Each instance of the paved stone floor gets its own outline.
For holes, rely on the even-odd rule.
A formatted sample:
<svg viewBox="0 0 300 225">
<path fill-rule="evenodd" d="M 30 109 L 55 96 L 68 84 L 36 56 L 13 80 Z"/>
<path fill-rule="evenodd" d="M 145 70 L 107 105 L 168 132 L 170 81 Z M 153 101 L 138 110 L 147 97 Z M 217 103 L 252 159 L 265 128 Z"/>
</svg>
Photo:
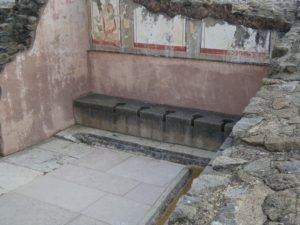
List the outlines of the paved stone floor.
<svg viewBox="0 0 300 225">
<path fill-rule="evenodd" d="M 184 166 L 164 161 L 157 160 L 101 147 L 94 148 L 89 146 L 57 138 L 52 138 L 46 142 L 24 151 L 0 159 L 0 225 L 143 225 L 151 218 L 153 213 L 163 200 L 167 193 L 169 193 L 188 171 Z"/>
</svg>

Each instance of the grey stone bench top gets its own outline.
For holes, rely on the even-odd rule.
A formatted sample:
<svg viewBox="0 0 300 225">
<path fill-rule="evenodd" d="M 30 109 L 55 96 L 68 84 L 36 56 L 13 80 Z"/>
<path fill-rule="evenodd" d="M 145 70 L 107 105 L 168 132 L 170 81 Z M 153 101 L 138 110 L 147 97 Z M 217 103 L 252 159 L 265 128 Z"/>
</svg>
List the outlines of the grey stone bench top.
<svg viewBox="0 0 300 225">
<path fill-rule="evenodd" d="M 80 98 L 74 101 L 75 118 L 77 123 L 81 125 L 88 126 L 100 129 L 127 134 L 164 142 L 173 143 L 215 151 L 217 150 L 225 139 L 230 133 L 234 124 L 239 120 L 239 116 L 223 114 L 219 113 L 196 109 L 183 108 L 172 106 L 155 104 L 151 103 L 117 97 L 95 94 L 91 94 Z"/>
<path fill-rule="evenodd" d="M 207 121 L 211 121 L 211 123 L 224 123 L 224 121 L 235 123 L 241 118 L 239 116 L 219 113 L 196 109 L 181 108 L 173 106 L 155 104 L 129 99 L 119 97 L 109 96 L 97 94 L 91 94 L 80 98 L 74 101 L 74 106 L 83 106 L 98 109 L 102 109 L 113 112 L 130 112 L 138 114 L 141 116 L 155 116 L 163 118 L 163 117 L 176 119 L 182 120 L 186 120 L 191 122 L 193 119 L 200 122 L 205 120 Z"/>
</svg>

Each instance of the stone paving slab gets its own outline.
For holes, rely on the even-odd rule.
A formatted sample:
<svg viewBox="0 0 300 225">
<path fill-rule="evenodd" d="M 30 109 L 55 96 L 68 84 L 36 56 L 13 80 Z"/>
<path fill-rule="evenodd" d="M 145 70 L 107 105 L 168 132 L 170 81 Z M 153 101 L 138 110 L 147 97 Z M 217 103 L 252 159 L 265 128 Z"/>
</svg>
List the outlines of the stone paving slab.
<svg viewBox="0 0 300 225">
<path fill-rule="evenodd" d="M 42 173 L 29 169 L 17 166 L 3 162 L 0 162 L 0 186 L 4 191 L 4 193 L 6 189 L 8 191 L 13 190 L 23 185 L 28 183 L 33 180 L 37 177 L 41 175 L 42 175 Z"/>
<path fill-rule="evenodd" d="M 105 193 L 97 190 L 85 187 L 69 182 L 64 181 L 50 176 L 46 176 L 36 180 L 25 186 L 15 191 L 24 195 L 47 203 L 55 205 L 59 207 L 77 212 L 82 210 L 97 200 L 101 197 L 105 195 Z"/>
<path fill-rule="evenodd" d="M 55 152 L 68 156 L 76 158 L 81 158 L 87 155 L 95 150 L 95 149 L 89 146 L 83 144 L 77 143 L 72 143 L 66 140 L 62 140 L 56 138 L 44 144 L 38 146 L 38 148 L 39 148 Z"/>
<path fill-rule="evenodd" d="M 125 198 L 113 195 L 107 195 L 95 203 L 85 210 L 84 209 L 83 214 L 84 214 L 108 223 L 112 225 L 139 225 L 139 221 L 145 216 L 147 212 L 150 208 L 150 206 L 132 201 Z"/>
<path fill-rule="evenodd" d="M 93 219 L 85 216 L 80 216 L 78 217 L 74 220 L 67 224 L 65 225 L 109 225 L 109 224 L 102 222 L 98 220 Z"/>
<path fill-rule="evenodd" d="M 114 151 L 112 150 L 108 150 L 104 151 L 100 151 L 93 153 L 90 154 L 75 162 L 74 164 L 80 166 L 101 171 L 106 171 L 112 168 L 125 160 L 131 156 L 131 155 L 126 153 Z"/>
<path fill-rule="evenodd" d="M 69 211 L 34 199 L 14 193 L 9 193 L 4 195 L 0 196 L 0 224 L 3 225 L 63 225 L 65 224 L 77 216 L 77 214 Z"/>
<path fill-rule="evenodd" d="M 41 149 L 37 147 L 34 147 L 34 148 L 23 151 L 4 158 L 3 161 L 21 166 L 35 170 L 47 173 L 59 168 L 63 165 L 67 163 L 71 162 L 75 160 L 75 158 L 56 152 Z"/>
<path fill-rule="evenodd" d="M 142 182 L 159 186 L 164 187 L 169 184 L 184 167 L 184 166 L 174 164 L 155 160 L 142 157 L 131 157 L 117 166 L 108 171 L 109 174 L 121 176 L 141 181 Z"/>
<path fill-rule="evenodd" d="M 125 195 L 125 198 L 138 202 L 143 204 L 152 205 L 155 203 L 165 190 L 164 188 L 153 185 L 141 183 Z"/>
<path fill-rule="evenodd" d="M 56 138 L 50 138 L 50 139 L 39 145 L 38 146 L 39 148 L 47 150 L 62 151 L 70 145 L 72 144 L 72 142 Z"/>
<path fill-rule="evenodd" d="M 122 152 L 103 147 L 95 148 L 84 144 L 80 144 L 57 138 L 51 138 L 46 142 L 21 152 L 0 159 L 0 211 L 0 225 L 112 225 L 146 225 L 151 218 L 157 214 L 167 197 L 185 181 L 189 170 L 182 165 Z M 39 214 L 35 221 L 35 213 Z"/>
<path fill-rule="evenodd" d="M 122 177 L 111 175 L 98 171 L 82 167 L 71 165 L 67 165 L 56 171 L 50 175 L 61 179 L 79 184 L 88 187 L 93 188 L 113 194 L 120 195 L 122 196 L 138 185 L 139 183 L 138 181 Z"/>
</svg>

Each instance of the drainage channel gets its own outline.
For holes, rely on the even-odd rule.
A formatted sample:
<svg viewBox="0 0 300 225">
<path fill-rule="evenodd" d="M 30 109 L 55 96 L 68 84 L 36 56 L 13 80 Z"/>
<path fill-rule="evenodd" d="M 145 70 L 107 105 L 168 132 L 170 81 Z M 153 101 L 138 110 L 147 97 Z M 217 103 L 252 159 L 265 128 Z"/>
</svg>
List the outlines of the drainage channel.
<svg viewBox="0 0 300 225">
<path fill-rule="evenodd" d="M 204 167 L 208 164 L 211 159 L 209 158 L 200 157 L 195 155 L 178 152 L 175 152 L 164 149 L 158 148 L 156 147 L 146 146 L 139 144 L 121 140 L 118 140 L 113 138 L 87 133 L 77 133 L 73 135 L 77 140 L 81 142 L 89 145 L 105 147 L 127 152 L 136 153 L 141 154 L 145 156 L 161 160 L 164 160 L 185 165 L 193 165 L 197 166 Z"/>
<path fill-rule="evenodd" d="M 194 166 L 190 168 L 191 173 L 187 181 L 186 182 L 178 192 L 172 197 L 170 202 L 168 202 L 167 206 L 160 216 L 157 223 L 154 225 L 165 225 L 165 224 L 171 215 L 174 211 L 178 202 L 182 196 L 183 196 L 190 190 L 194 179 L 195 179 L 200 176 L 200 175 L 203 170 L 201 167 L 198 167 Z M 149 224 L 148 224 L 146 225 L 151 225 Z"/>
</svg>

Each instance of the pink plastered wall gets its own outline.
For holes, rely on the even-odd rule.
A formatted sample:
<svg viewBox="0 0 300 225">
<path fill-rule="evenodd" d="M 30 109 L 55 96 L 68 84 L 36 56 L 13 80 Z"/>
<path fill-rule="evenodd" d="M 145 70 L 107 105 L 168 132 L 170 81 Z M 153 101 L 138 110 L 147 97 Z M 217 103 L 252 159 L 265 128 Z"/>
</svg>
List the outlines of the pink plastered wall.
<svg viewBox="0 0 300 225">
<path fill-rule="evenodd" d="M 173 58 L 154 57 L 124 54 L 87 51 L 89 43 L 88 19 L 86 1 L 80 0 L 49 0 L 39 23 L 33 47 L 29 50 L 18 55 L 14 61 L 6 66 L 0 77 L 0 83 L 2 94 L 0 102 L 0 125 L 2 144 L 0 154 L 7 155 L 38 143 L 46 139 L 61 130 L 74 124 L 72 104 L 73 100 L 82 95 L 92 92 L 115 96 L 119 96 L 157 103 L 188 107 L 233 114 L 241 114 L 250 99 L 260 87 L 263 78 L 267 76 L 268 66 L 247 65 Z"/>
<path fill-rule="evenodd" d="M 218 62 L 182 59 L 143 56 L 97 52 L 93 51 L 88 53 L 90 73 L 91 90 L 96 93 L 115 96 L 119 96 L 157 103 L 186 107 L 195 108 L 218 112 L 234 114 L 241 114 L 249 102 L 250 98 L 254 96 L 261 86 L 263 78 L 267 76 L 268 70 L 268 66 L 261 66 Z"/>
<path fill-rule="evenodd" d="M 88 27 L 88 19 L 86 5 L 86 1 L 80 0 L 49 0 L 41 17 L 37 30 L 34 46 L 29 51 L 19 54 L 13 62 L 7 65 L 0 77 L 0 85 L 2 89 L 2 95 L 0 103 L 0 113 L 2 137 L 2 154 L 5 155 L 18 151 L 37 143 L 49 137 L 58 131 L 74 124 L 72 105 L 72 100 L 81 95 L 89 91 L 87 71 Z"/>
</svg>

